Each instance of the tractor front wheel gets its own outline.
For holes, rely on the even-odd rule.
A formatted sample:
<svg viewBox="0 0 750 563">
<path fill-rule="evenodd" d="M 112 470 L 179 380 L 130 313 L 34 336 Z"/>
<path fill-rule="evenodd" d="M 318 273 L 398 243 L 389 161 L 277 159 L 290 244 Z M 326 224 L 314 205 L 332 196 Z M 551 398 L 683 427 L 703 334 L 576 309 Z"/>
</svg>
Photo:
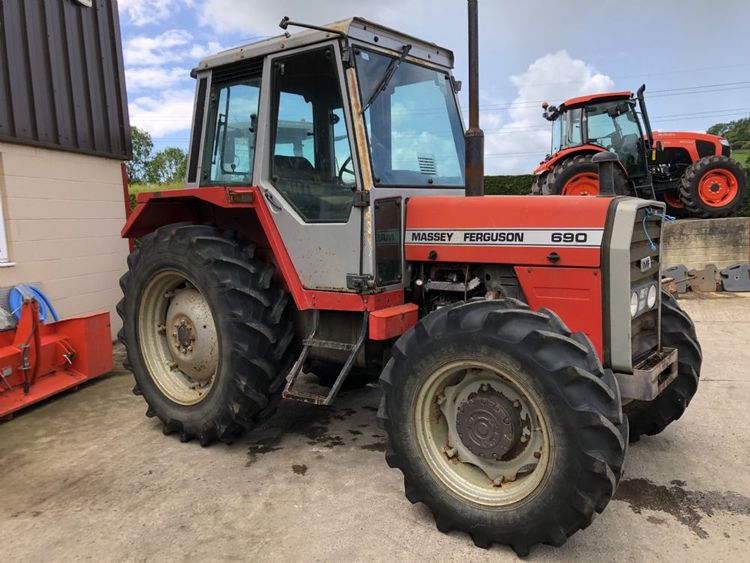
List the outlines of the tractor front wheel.
<svg viewBox="0 0 750 563">
<path fill-rule="evenodd" d="M 654 435 L 660 433 L 670 424 L 681 417 L 695 394 L 698 386 L 702 361 L 702 352 L 697 337 L 694 324 L 688 315 L 681 308 L 674 297 L 666 291 L 662 291 L 661 320 L 661 341 L 664 346 L 678 349 L 678 375 L 659 396 L 650 402 L 634 401 L 625 405 L 624 409 L 630 422 L 630 436 L 631 442 L 637 441 L 641 435 Z"/>
<path fill-rule="evenodd" d="M 127 365 L 133 372 L 136 382 L 134 392 L 142 395 L 148 405 L 147 416 L 160 418 L 165 433 L 178 433 L 184 442 L 197 437 L 203 446 L 217 440 L 227 441 L 271 415 L 279 399 L 287 369 L 291 363 L 293 327 L 289 317 L 289 296 L 273 283 L 273 267 L 254 257 L 252 248 L 210 226 L 178 224 L 163 227 L 142 239 L 140 248 L 128 258 L 129 271 L 120 280 L 124 296 L 117 307 L 124 324 L 119 336 L 127 351 Z"/>
<path fill-rule="evenodd" d="M 689 214 L 696 217 L 707 218 L 724 217 L 730 215 L 740 207 L 747 196 L 748 184 L 747 174 L 741 165 L 733 159 L 723 156 L 711 156 L 702 158 L 686 169 L 681 179 L 680 198 Z"/>
<path fill-rule="evenodd" d="M 594 196 L 599 194 L 598 165 L 592 161 L 594 155 L 577 155 L 566 159 L 556 165 L 551 172 L 546 175 L 546 179 L 541 187 L 543 195 L 583 195 Z M 624 173 L 619 167 L 615 167 L 614 176 L 614 190 L 616 195 L 626 195 L 629 191 L 628 181 Z"/>
<path fill-rule="evenodd" d="M 461 530 L 470 534 L 477 546 L 488 547 L 494 543 L 510 545 L 520 555 L 525 555 L 533 545 L 543 542 L 558 546 L 578 530 L 590 525 L 595 512 L 601 512 L 611 499 L 620 478 L 628 440 L 628 424 L 621 411 L 619 391 L 612 372 L 603 369 L 589 340 L 581 334 L 572 334 L 555 314 L 546 310 L 535 312 L 519 301 L 511 299 L 463 303 L 432 312 L 397 341 L 381 378 L 384 394 L 378 418 L 388 435 L 386 461 L 403 472 L 406 496 L 413 503 L 422 502 L 431 509 L 439 531 Z"/>
</svg>

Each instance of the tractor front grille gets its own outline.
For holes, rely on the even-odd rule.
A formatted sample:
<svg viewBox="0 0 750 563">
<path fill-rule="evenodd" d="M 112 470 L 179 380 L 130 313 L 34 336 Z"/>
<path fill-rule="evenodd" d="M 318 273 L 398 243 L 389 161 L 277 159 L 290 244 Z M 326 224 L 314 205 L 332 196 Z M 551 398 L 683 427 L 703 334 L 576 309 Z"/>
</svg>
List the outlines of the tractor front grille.
<svg viewBox="0 0 750 563">
<path fill-rule="evenodd" d="M 661 294 L 660 281 L 661 229 L 662 225 L 661 210 L 657 208 L 645 207 L 638 210 L 634 224 L 630 250 L 630 284 L 631 298 L 634 291 L 638 295 L 639 309 L 631 321 L 631 350 L 633 366 L 635 365 L 660 346 L 659 331 Z M 656 288 L 656 301 L 653 307 L 647 307 L 647 292 L 652 285 Z"/>
</svg>

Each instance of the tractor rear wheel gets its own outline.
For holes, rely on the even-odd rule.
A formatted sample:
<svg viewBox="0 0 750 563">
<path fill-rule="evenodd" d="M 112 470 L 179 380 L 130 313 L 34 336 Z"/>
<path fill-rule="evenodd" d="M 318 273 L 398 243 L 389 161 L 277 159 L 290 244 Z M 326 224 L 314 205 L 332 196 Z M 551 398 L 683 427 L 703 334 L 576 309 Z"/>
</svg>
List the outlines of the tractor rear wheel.
<svg viewBox="0 0 750 563">
<path fill-rule="evenodd" d="M 537 175 L 534 179 L 530 192 L 531 195 L 544 195 L 544 186 L 546 182 L 547 178 L 549 174 L 545 172 Z"/>
<path fill-rule="evenodd" d="M 568 158 L 557 164 L 547 176 L 542 188 L 543 195 L 585 195 L 596 196 L 599 192 L 598 165 L 592 161 L 593 155 L 578 155 Z M 616 195 L 625 195 L 629 193 L 628 179 L 619 167 L 615 167 L 614 180 L 614 190 Z"/>
<path fill-rule="evenodd" d="M 660 196 L 666 205 L 666 211 L 668 215 L 677 218 L 683 218 L 687 216 L 687 212 L 684 205 L 679 197 L 679 192 L 665 192 Z"/>
<path fill-rule="evenodd" d="M 126 348 L 128 364 L 136 379 L 135 393 L 142 395 L 148 405 L 147 416 L 160 418 L 165 434 L 176 432 L 184 442 L 197 437 L 204 446 L 216 440 L 227 441 L 266 418 L 275 410 L 292 357 L 293 326 L 289 317 L 288 295 L 273 283 L 273 267 L 253 257 L 253 249 L 212 227 L 203 225 L 176 224 L 163 227 L 141 239 L 141 246 L 128 259 L 129 270 L 120 280 L 124 296 L 117 307 L 124 324 L 118 336 Z"/>
<path fill-rule="evenodd" d="M 636 401 L 626 404 L 624 408 L 630 423 L 630 442 L 638 441 L 641 435 L 651 436 L 660 433 L 670 424 L 681 417 L 695 394 L 698 386 L 702 361 L 702 352 L 697 337 L 694 324 L 690 318 L 681 308 L 674 297 L 666 291 L 662 291 L 661 320 L 661 341 L 664 346 L 678 349 L 678 375 L 666 389 L 654 400 L 647 402 Z"/>
<path fill-rule="evenodd" d="M 739 208 L 746 198 L 748 189 L 747 185 L 748 181 L 746 172 L 740 164 L 728 157 L 716 155 L 702 158 L 687 168 L 682 177 L 680 192 L 680 198 L 689 214 L 696 217 L 709 218 L 725 217 L 731 214 Z"/>
<path fill-rule="evenodd" d="M 560 546 L 575 532 L 590 525 L 595 512 L 602 512 L 611 498 L 620 479 L 628 441 L 628 423 L 621 410 L 619 390 L 611 370 L 604 370 L 589 340 L 582 334 L 572 334 L 555 314 L 545 309 L 535 313 L 517 299 L 467 302 L 437 310 L 426 317 L 397 341 L 381 378 L 384 394 L 378 417 L 388 436 L 386 461 L 403 472 L 406 497 L 413 503 L 422 502 L 432 510 L 438 529 L 445 532 L 455 529 L 469 533 L 477 546 L 488 547 L 493 543 L 508 544 L 520 555 L 526 555 L 532 545 L 542 542 Z"/>
</svg>

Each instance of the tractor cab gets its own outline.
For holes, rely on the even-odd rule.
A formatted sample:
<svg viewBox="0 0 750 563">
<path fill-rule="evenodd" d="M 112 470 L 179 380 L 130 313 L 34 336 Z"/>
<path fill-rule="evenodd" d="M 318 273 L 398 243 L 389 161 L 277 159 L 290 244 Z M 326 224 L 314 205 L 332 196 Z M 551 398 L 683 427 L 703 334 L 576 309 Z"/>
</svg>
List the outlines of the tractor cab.
<svg viewBox="0 0 750 563">
<path fill-rule="evenodd" d="M 615 153 L 630 179 L 642 178 L 648 175 L 647 151 L 648 141 L 637 112 L 637 101 L 631 92 L 618 92 L 578 97 L 568 100 L 557 107 L 549 106 L 545 108 L 544 117 L 553 122 L 551 154 L 554 155 L 560 151 L 590 145 L 594 148 L 602 149 Z"/>
<path fill-rule="evenodd" d="M 197 82 L 196 102 L 187 176 L 187 187 L 259 186 L 270 206 L 274 222 L 287 244 L 305 288 L 352 291 L 365 286 L 387 287 L 402 283 L 401 254 L 374 248 L 387 235 L 361 232 L 374 226 L 362 219 L 369 200 L 429 193 L 464 194 L 464 129 L 456 97 L 460 85 L 452 78 L 453 54 L 448 50 L 355 17 L 322 27 L 283 21 L 281 27 L 298 26 L 307 29 L 223 52 L 203 60 L 193 72 Z M 397 200 L 384 208 L 379 227 L 398 235 L 403 211 Z M 335 252 L 339 259 L 330 267 L 320 268 L 320 253 Z"/>
</svg>

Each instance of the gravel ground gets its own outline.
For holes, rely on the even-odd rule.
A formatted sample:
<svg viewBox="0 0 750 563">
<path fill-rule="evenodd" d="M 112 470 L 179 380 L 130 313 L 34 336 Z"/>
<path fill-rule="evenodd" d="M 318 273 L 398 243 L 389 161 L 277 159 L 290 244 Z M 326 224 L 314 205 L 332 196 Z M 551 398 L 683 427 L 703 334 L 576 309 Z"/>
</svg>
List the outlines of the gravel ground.
<svg viewBox="0 0 750 563">
<path fill-rule="evenodd" d="M 271 421 L 229 446 L 200 447 L 196 442 L 182 445 L 175 436 L 163 436 L 155 420 L 144 418 L 145 403 L 130 393 L 131 375 L 120 368 L 97 381 L 28 410 L 0 427 L 0 534 L 4 561 L 79 560 L 226 560 L 230 559 L 293 560 L 485 560 L 516 559 L 510 548 L 477 549 L 464 533 L 440 534 L 425 506 L 409 504 L 403 496 L 401 473 L 387 468 L 383 458 L 385 438 L 374 422 L 380 391 L 374 387 L 347 393 L 330 409 L 286 402 Z M 528 560 L 690 561 L 695 560 L 746 561 L 750 546 L 750 474 L 748 467 L 750 425 L 750 295 L 718 294 L 681 300 L 696 322 L 705 355 L 701 389 L 685 415 L 658 437 L 644 439 L 631 447 L 622 485 L 605 513 L 561 548 L 536 547 Z"/>
</svg>

